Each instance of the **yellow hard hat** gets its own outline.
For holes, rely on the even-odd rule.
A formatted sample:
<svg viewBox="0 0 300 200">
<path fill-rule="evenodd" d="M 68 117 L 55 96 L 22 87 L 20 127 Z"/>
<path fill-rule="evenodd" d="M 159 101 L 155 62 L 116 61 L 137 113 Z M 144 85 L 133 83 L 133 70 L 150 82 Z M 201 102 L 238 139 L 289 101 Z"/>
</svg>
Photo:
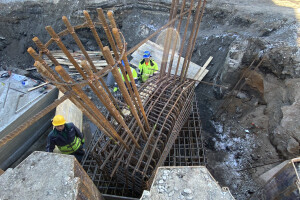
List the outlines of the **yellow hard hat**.
<svg viewBox="0 0 300 200">
<path fill-rule="evenodd" d="M 61 115 L 57 115 L 53 118 L 52 123 L 55 127 L 56 126 L 64 125 L 66 122 L 63 116 Z"/>
</svg>

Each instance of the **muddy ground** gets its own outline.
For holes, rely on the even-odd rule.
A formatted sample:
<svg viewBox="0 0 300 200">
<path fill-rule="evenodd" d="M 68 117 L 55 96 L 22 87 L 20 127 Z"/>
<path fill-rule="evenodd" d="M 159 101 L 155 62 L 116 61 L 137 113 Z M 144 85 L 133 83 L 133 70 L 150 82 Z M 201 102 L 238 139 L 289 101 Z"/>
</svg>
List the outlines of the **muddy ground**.
<svg viewBox="0 0 300 200">
<path fill-rule="evenodd" d="M 204 80 L 224 87 L 199 84 L 196 89 L 196 93 L 202 122 L 207 158 L 207 166 L 221 186 L 228 186 L 236 199 L 247 199 L 263 185 L 258 176 L 285 160 L 299 156 L 300 130 L 298 117 L 300 113 L 299 94 L 300 67 L 299 62 L 299 4 L 294 1 L 260 0 L 237 0 L 230 2 L 223 0 L 208 0 L 193 54 L 192 61 L 202 66 L 210 55 L 214 58 L 208 69 L 210 70 Z M 33 61 L 26 51 L 29 46 L 35 46 L 31 40 L 34 36 L 38 36 L 45 43 L 50 37 L 43 27 L 50 25 L 58 32 L 65 29 L 60 17 L 64 15 L 69 18 L 72 24 L 79 24 L 83 22 L 82 11 L 87 9 L 94 18 L 96 14 L 96 8 L 101 7 L 105 10 L 113 9 L 119 27 L 125 36 L 129 49 L 158 29 L 168 21 L 169 1 L 88 1 L 70 1 L 64 0 L 58 1 L 47 0 L 30 2 L 26 1 L 6 1 L 0 5 L 0 68 L 18 71 L 32 67 Z M 88 50 L 98 50 L 85 29 L 78 32 Z M 63 40 L 71 50 L 77 50 L 75 44 L 67 38 Z M 38 76 L 36 72 L 30 76 Z M 98 31 L 103 34 L 103 29 Z"/>
</svg>

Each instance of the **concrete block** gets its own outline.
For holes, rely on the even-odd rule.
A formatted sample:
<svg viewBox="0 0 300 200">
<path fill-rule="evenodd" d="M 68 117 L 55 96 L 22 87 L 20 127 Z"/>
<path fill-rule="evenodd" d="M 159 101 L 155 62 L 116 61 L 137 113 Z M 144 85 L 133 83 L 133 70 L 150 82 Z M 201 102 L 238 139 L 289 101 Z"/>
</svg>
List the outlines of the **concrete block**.
<svg viewBox="0 0 300 200">
<path fill-rule="evenodd" d="M 43 199 L 44 200 L 56 200 L 91 199 L 104 200 L 102 196 L 88 175 L 74 157 L 75 156 L 35 151 L 14 169 L 10 168 L 5 171 L 0 177 L 0 199 L 21 200 Z"/>
</svg>

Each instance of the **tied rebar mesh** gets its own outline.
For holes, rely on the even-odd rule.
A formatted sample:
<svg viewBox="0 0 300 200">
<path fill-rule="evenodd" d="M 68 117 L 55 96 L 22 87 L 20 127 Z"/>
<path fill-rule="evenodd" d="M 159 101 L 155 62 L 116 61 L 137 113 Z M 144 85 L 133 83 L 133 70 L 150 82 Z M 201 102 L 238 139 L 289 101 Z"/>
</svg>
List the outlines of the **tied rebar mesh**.
<svg viewBox="0 0 300 200">
<path fill-rule="evenodd" d="M 144 140 L 141 136 L 141 132 L 134 119 L 129 120 L 128 125 L 134 134 L 136 138 L 139 138 L 139 143 L 142 148 L 138 149 L 132 145 L 127 145 L 132 147 L 130 151 L 126 151 L 122 148 L 118 147 L 106 136 L 97 132 L 89 146 L 85 159 L 83 159 L 82 165 L 96 185 L 101 193 L 121 196 L 140 197 L 144 189 L 148 189 L 153 180 L 156 169 L 160 166 L 164 165 L 166 159 L 172 160 L 168 154 L 172 148 L 179 149 L 173 145 L 178 135 L 180 137 L 188 137 L 192 134 L 196 139 L 195 144 L 191 143 L 190 147 L 196 147 L 186 151 L 191 153 L 193 165 L 203 165 L 205 161 L 202 142 L 200 134 L 200 124 L 196 102 L 193 103 L 194 95 L 194 82 L 187 80 L 181 85 L 178 78 L 178 84 L 175 88 L 168 79 L 173 80 L 173 77 L 166 78 L 164 81 L 157 81 L 155 76 L 151 81 L 152 84 L 143 87 L 140 92 L 142 100 L 144 101 L 145 109 L 151 127 L 153 127 L 150 133 L 148 140 Z M 122 138 L 126 141 L 131 142 L 126 134 L 121 128 L 117 129 L 122 132 Z M 185 123 L 190 131 L 187 135 L 185 129 L 179 135 L 179 133 Z M 195 148 L 200 148 L 197 152 Z M 190 120 L 186 122 L 189 116 Z M 193 126 L 198 126 L 196 127 L 192 130 Z M 189 149 L 189 146 L 184 147 Z M 198 155 L 198 160 L 195 159 Z"/>
</svg>

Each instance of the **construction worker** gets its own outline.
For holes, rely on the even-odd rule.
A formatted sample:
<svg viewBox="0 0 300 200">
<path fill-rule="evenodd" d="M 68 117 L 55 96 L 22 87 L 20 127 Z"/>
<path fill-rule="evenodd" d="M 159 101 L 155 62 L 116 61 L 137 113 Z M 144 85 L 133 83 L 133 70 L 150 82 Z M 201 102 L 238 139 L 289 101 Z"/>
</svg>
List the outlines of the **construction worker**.
<svg viewBox="0 0 300 200">
<path fill-rule="evenodd" d="M 49 152 L 53 152 L 56 144 L 58 148 L 63 154 L 65 154 L 74 155 L 79 162 L 82 160 L 84 153 L 83 145 L 85 141 L 83 135 L 77 127 L 72 123 L 67 123 L 62 115 L 57 115 L 53 118 L 52 123 L 54 127 L 54 128 L 49 134 L 47 140 L 47 144 L 46 151 Z"/>
<path fill-rule="evenodd" d="M 135 83 L 137 86 L 138 87 L 139 87 L 138 82 L 138 78 L 136 70 L 134 68 L 130 67 L 132 75 L 134 79 Z M 129 82 L 131 86 L 132 87 L 130 78 L 128 74 L 127 73 L 126 69 L 125 68 L 126 75 Z M 115 81 L 115 86 L 113 90 L 114 92 L 118 91 L 118 86 L 116 82 Z M 120 68 L 119 67 L 119 71 L 122 77 L 122 79 L 124 82 L 125 84 L 125 79 Z M 125 66 L 123 59 L 122 61 L 122 65 Z"/>
<path fill-rule="evenodd" d="M 143 55 L 143 59 L 140 61 L 139 66 L 139 74 L 142 82 L 146 82 L 150 76 L 151 76 L 156 72 L 158 71 L 158 66 L 156 62 L 152 59 L 150 59 L 151 56 L 149 51 L 145 51 Z"/>
</svg>

